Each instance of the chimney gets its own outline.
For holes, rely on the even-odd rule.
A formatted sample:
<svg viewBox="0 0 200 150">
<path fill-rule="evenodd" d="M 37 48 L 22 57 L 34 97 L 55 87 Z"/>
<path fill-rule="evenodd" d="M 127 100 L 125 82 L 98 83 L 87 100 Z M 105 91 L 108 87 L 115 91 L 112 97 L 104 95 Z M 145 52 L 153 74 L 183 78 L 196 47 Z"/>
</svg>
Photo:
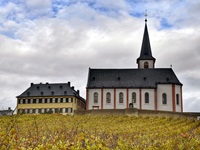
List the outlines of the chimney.
<svg viewBox="0 0 200 150">
<path fill-rule="evenodd" d="M 69 88 L 70 86 L 70 82 L 68 82 Z"/>
<path fill-rule="evenodd" d="M 35 83 L 31 83 L 31 86 L 35 85 L 33 84 Z"/>
<path fill-rule="evenodd" d="M 8 107 L 8 111 L 11 111 L 11 107 Z"/>
<path fill-rule="evenodd" d="M 77 92 L 78 96 L 80 92 L 78 89 Z"/>
<path fill-rule="evenodd" d="M 74 86 L 73 86 L 70 88 L 74 90 Z"/>
</svg>

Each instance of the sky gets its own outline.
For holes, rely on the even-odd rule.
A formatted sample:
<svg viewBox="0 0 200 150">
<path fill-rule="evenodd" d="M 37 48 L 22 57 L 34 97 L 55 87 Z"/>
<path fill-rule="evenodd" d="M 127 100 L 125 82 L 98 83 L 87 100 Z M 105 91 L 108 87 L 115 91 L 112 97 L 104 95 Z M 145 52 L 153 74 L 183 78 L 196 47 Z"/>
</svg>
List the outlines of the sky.
<svg viewBox="0 0 200 150">
<path fill-rule="evenodd" d="M 156 68 L 172 68 L 183 85 L 183 112 L 200 112 L 200 68 L 198 65 L 200 61 L 200 1 L 198 0 L 107 0 L 9 0 L 2 0 L 0 3 L 0 109 L 16 108 L 16 97 L 26 90 L 33 83 L 66 83 L 70 81 L 72 86 L 80 90 L 81 96 L 85 97 L 85 90 L 87 82 L 88 68 L 137 68 L 136 60 L 139 56 L 141 48 L 145 22 L 144 21 L 145 10 L 147 10 L 148 28 L 151 45 L 152 53 L 156 60 Z"/>
</svg>

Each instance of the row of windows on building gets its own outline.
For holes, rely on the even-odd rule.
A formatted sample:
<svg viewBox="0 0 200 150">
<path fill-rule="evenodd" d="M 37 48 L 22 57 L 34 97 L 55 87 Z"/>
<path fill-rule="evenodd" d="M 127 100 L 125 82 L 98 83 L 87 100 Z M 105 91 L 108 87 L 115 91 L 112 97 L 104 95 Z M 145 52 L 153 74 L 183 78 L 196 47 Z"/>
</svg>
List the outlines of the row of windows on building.
<svg viewBox="0 0 200 150">
<path fill-rule="evenodd" d="M 77 105 L 84 109 L 86 108 L 84 107 L 86 107 L 84 102 L 80 100 L 77 100 Z"/>
<path fill-rule="evenodd" d="M 18 99 L 18 104 L 32 104 L 37 103 L 35 104 L 40 103 L 72 103 L 73 102 L 73 98 L 46 98 L 42 99 Z"/>
<path fill-rule="evenodd" d="M 18 114 L 35 114 L 50 113 L 72 113 L 73 112 L 73 108 L 40 108 L 42 109 L 39 108 L 37 109 L 18 109 Z"/>
<path fill-rule="evenodd" d="M 106 103 L 111 103 L 111 94 L 112 93 L 108 92 L 106 94 Z M 167 104 L 167 95 L 168 94 L 164 93 L 162 95 L 162 104 Z M 119 94 L 119 103 L 124 103 L 124 95 L 121 91 Z M 132 94 L 131 100 L 132 98 L 132 103 L 136 103 L 136 94 L 134 91 Z M 147 92 L 144 94 L 145 98 L 145 103 L 149 103 L 149 93 Z M 98 94 L 96 91 L 94 94 L 94 103 L 98 103 L 98 98 L 99 100 L 98 95 Z M 179 94 L 176 94 L 176 104 L 179 105 Z"/>
<path fill-rule="evenodd" d="M 106 94 L 106 103 L 111 103 L 111 94 L 112 93 L 108 92 Z M 121 91 L 119 94 L 119 103 L 123 103 L 124 101 L 124 95 Z M 94 103 L 98 103 L 98 98 L 99 100 L 98 95 L 98 94 L 96 91 L 94 94 Z M 132 93 L 132 102 L 135 103 L 136 103 L 136 93 L 134 93 L 136 92 Z"/>
</svg>

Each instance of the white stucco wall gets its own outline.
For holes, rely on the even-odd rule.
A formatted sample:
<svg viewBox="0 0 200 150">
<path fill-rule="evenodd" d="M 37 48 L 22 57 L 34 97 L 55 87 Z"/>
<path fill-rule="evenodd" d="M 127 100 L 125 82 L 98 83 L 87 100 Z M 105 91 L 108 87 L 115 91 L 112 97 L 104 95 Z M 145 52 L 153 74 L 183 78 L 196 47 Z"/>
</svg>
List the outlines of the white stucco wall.
<svg viewBox="0 0 200 150">
<path fill-rule="evenodd" d="M 157 108 L 158 110 L 167 111 L 173 111 L 172 98 L 172 84 L 158 84 L 157 93 Z M 155 110 L 155 94 L 154 89 L 142 89 L 141 97 L 142 103 L 142 109 Z M 99 109 L 102 109 L 101 106 L 101 89 L 88 89 L 88 109 L 93 109 L 93 106 L 99 106 Z M 103 109 L 110 109 L 114 109 L 114 89 L 103 89 Z M 116 89 L 116 109 L 123 109 L 127 108 L 127 89 Z M 129 108 L 129 104 L 132 103 L 132 93 L 135 92 L 136 94 L 136 103 L 134 103 L 134 108 L 136 108 L 140 109 L 140 90 L 138 89 L 128 89 L 128 106 Z M 175 104 L 176 110 L 177 112 L 181 112 L 181 96 L 180 85 L 175 85 Z M 106 93 L 109 92 L 111 93 L 111 103 L 106 103 Z M 167 104 L 163 104 L 162 101 L 162 94 L 165 93 L 167 94 Z M 124 97 L 123 99 L 124 99 L 123 103 L 119 103 L 119 93 L 122 92 Z M 98 94 L 98 103 L 94 103 L 94 93 L 97 92 Z M 149 103 L 145 103 L 145 93 L 148 92 L 149 94 Z M 179 94 L 179 105 L 176 105 L 176 94 Z"/>
<path fill-rule="evenodd" d="M 153 60 L 139 60 L 139 68 L 144 68 L 144 62 L 148 62 L 149 64 L 149 68 L 154 68 L 154 64 Z"/>
<path fill-rule="evenodd" d="M 103 89 L 103 109 L 114 109 L 114 89 Z M 111 93 L 111 103 L 106 103 L 106 93 L 109 92 Z"/>
<path fill-rule="evenodd" d="M 154 89 L 142 89 L 142 109 L 155 110 L 155 105 L 154 101 L 155 101 L 154 93 Z M 149 103 L 145 103 L 145 93 L 148 92 L 149 94 Z"/>
<path fill-rule="evenodd" d="M 157 106 L 158 110 L 168 111 L 172 111 L 173 110 L 172 105 L 172 84 L 158 84 L 157 93 Z M 167 104 L 163 104 L 162 101 L 162 94 L 165 93 L 166 93 L 167 97 Z"/>
<path fill-rule="evenodd" d="M 127 105 L 127 90 L 125 89 L 116 89 L 116 109 L 124 109 L 128 107 L 126 107 Z M 119 103 L 119 93 L 122 92 L 123 94 L 123 103 Z"/>
<path fill-rule="evenodd" d="M 93 106 L 99 106 L 99 109 L 101 109 L 101 89 L 88 89 L 88 103 L 89 101 L 88 105 L 88 109 L 93 109 Z M 98 94 L 98 103 L 94 103 L 94 93 L 97 92 Z"/>
<path fill-rule="evenodd" d="M 139 94 L 139 89 L 129 89 L 129 97 L 128 95 L 129 99 L 129 103 L 132 103 L 132 93 L 135 92 L 136 94 L 136 103 L 134 103 L 134 108 L 138 108 L 139 110 L 140 106 L 140 96 L 139 98 L 140 94 L 139 96 L 140 92 Z"/>
<path fill-rule="evenodd" d="M 181 104 L 182 106 L 181 101 L 181 92 L 180 87 L 182 86 L 178 85 L 175 85 L 175 100 L 176 112 L 181 112 Z M 179 94 L 179 105 L 177 105 L 176 100 L 176 94 Z"/>
</svg>

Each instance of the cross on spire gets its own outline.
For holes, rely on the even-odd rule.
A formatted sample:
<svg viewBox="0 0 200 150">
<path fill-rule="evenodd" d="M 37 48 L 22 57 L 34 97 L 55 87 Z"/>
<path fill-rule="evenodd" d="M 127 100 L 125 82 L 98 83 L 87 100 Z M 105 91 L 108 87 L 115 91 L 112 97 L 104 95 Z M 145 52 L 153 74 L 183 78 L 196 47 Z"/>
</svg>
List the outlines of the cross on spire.
<svg viewBox="0 0 200 150">
<path fill-rule="evenodd" d="M 147 22 L 147 18 L 148 14 L 147 16 L 147 10 L 145 10 L 145 22 Z"/>
</svg>

